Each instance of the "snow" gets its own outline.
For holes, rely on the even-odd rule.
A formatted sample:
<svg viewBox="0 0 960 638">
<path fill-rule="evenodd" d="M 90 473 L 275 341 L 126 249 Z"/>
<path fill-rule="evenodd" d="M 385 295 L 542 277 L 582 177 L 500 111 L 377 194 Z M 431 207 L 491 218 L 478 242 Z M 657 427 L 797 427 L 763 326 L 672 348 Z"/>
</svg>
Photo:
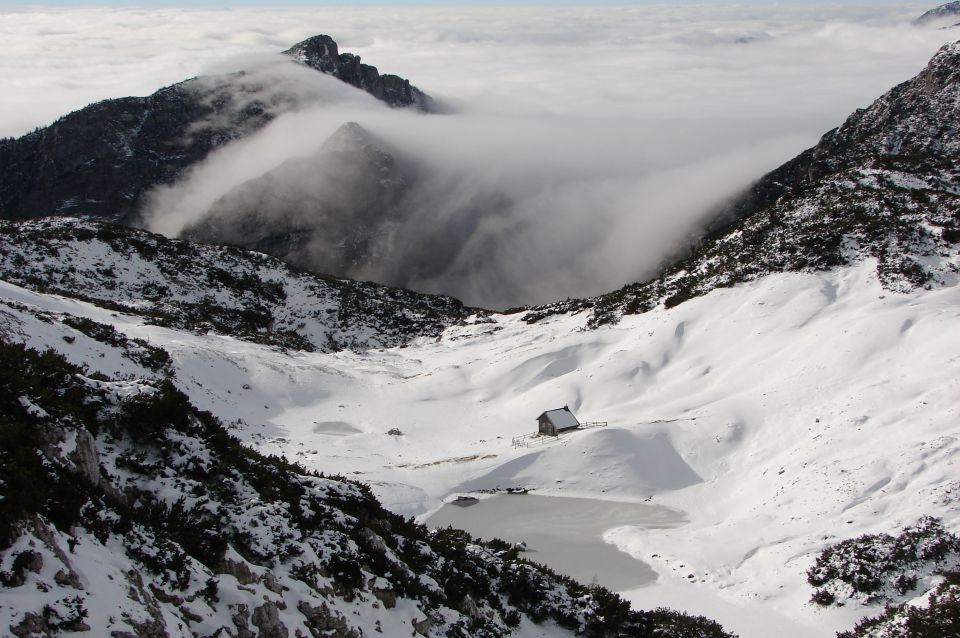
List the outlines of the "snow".
<svg viewBox="0 0 960 638">
<path fill-rule="evenodd" d="M 77 337 L 72 346 L 61 338 L 76 331 L 57 322 L 43 323 L 21 305 L 90 317 L 169 351 L 178 384 L 198 406 L 230 422 L 233 433 L 263 452 L 281 454 L 312 469 L 351 476 L 369 483 L 389 508 L 424 519 L 454 493 L 521 486 L 548 495 L 652 503 L 685 512 L 689 522 L 671 529 L 610 528 L 605 540 L 652 566 L 659 576 L 654 585 L 624 593 L 641 607 L 666 605 L 712 616 L 744 638 L 770 635 L 828 637 L 878 609 L 853 606 L 825 610 L 807 603 L 812 592 L 803 575 L 818 551 L 830 543 L 864 533 L 895 532 L 926 514 L 941 517 L 949 530 L 960 527 L 958 456 L 960 449 L 960 340 L 956 336 L 960 291 L 956 285 L 895 295 L 880 287 L 873 261 L 827 273 L 770 275 L 747 285 L 720 289 L 667 310 L 661 308 L 596 330 L 582 331 L 584 315 L 560 315 L 527 326 L 518 315 L 492 316 L 496 323 L 459 326 L 402 348 L 332 353 L 289 352 L 213 334 L 199 335 L 148 325 L 138 318 L 0 283 L 4 332 L 35 347 L 52 347 L 93 371 L 132 370 L 131 363 L 106 344 Z M 510 438 L 525 433 L 545 407 L 565 404 L 588 420 L 609 421 L 610 427 L 575 432 L 541 448 L 513 449 Z M 541 627 L 523 625 L 520 636 L 556 635 Z"/>
</svg>

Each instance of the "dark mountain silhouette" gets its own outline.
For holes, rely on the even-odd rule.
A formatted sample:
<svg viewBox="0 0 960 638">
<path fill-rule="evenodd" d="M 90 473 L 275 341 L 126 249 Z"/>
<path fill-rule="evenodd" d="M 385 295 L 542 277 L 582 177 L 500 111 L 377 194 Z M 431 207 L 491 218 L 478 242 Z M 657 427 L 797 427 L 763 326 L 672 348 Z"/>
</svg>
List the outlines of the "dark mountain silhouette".
<svg viewBox="0 0 960 638">
<path fill-rule="evenodd" d="M 127 224 L 137 224 L 145 195 L 153 186 L 172 183 L 189 167 L 204 159 L 213 149 L 257 131 L 285 109 L 294 105 L 294 96 L 283 97 L 279 103 L 263 100 L 257 92 L 263 87 L 247 83 L 243 72 L 230 75 L 194 78 L 162 89 L 149 96 L 106 100 L 88 106 L 21 137 L 0 140 L 0 218 L 21 219 L 54 215 L 91 216 Z M 360 63 L 360 57 L 340 52 L 331 37 L 319 34 L 300 43 L 285 52 L 291 59 L 367 92 L 391 106 L 429 111 L 433 106 L 432 99 L 401 77 L 380 74 L 375 67 Z"/>
</svg>

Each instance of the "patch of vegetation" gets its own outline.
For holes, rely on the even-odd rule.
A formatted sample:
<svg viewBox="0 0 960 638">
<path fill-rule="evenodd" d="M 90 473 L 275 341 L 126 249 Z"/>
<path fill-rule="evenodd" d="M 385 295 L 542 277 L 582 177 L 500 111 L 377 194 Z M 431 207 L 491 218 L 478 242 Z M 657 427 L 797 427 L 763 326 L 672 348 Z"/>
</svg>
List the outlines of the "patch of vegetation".
<svg viewBox="0 0 960 638">
<path fill-rule="evenodd" d="M 113 347 L 122 349 L 127 357 L 146 368 L 158 372 L 168 371 L 172 362 L 168 353 L 164 349 L 153 346 L 147 341 L 137 338 L 130 338 L 118 331 L 111 325 L 101 323 L 85 318 L 71 315 L 67 315 L 62 318 L 62 322 L 78 331 L 95 340 Z"/>
<path fill-rule="evenodd" d="M 943 573 L 960 568 L 960 537 L 944 529 L 940 520 L 930 517 L 924 517 L 895 537 L 888 534 L 870 534 L 846 540 L 831 546 L 821 552 L 807 574 L 808 583 L 816 588 L 812 601 L 820 605 L 842 605 L 844 601 L 853 598 L 869 603 L 889 600 L 893 596 L 902 596 L 914 590 L 920 578 L 933 574 Z"/>
<path fill-rule="evenodd" d="M 946 638 L 960 635 L 960 573 L 955 572 L 947 576 L 930 594 L 926 605 L 888 605 L 882 614 L 861 620 L 853 630 L 838 633 L 836 638 Z"/>
<path fill-rule="evenodd" d="M 85 401 L 89 393 L 74 377 L 82 371 L 53 352 L 38 353 L 21 345 L 0 342 L 0 496 L 0 550 L 9 547 L 17 533 L 17 523 L 29 515 L 39 512 L 60 528 L 66 529 L 80 521 L 80 511 L 91 492 L 86 482 L 73 475 L 63 476 L 45 460 L 42 450 L 53 443 L 44 437 L 41 424 L 48 419 L 43 413 L 53 411 L 68 421 L 95 431 L 98 425 L 97 407 Z"/>
</svg>

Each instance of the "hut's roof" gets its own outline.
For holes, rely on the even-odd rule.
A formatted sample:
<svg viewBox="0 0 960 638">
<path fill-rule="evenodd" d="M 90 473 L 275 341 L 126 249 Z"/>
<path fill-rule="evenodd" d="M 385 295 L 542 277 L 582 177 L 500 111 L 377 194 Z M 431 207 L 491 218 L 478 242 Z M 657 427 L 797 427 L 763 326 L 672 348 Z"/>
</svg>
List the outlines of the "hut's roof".
<svg viewBox="0 0 960 638">
<path fill-rule="evenodd" d="M 557 429 L 576 427 L 580 425 L 577 419 L 567 407 L 547 411 L 543 413 L 538 417 L 538 421 L 545 416 Z"/>
</svg>

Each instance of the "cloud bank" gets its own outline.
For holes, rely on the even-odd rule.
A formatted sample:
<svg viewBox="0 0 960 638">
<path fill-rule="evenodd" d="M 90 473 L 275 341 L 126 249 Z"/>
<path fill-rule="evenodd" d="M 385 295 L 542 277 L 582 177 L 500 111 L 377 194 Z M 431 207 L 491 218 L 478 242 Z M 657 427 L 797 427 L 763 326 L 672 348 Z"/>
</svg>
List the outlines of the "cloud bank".
<svg viewBox="0 0 960 638">
<path fill-rule="evenodd" d="M 187 76 L 242 67 L 272 78 L 262 90 L 285 95 L 284 113 L 257 135 L 216 152 L 181 182 L 156 192 L 150 212 L 154 228 L 173 235 L 202 217 L 216 202 L 250 180 L 277 172 L 293 158 L 311 157 L 343 122 L 356 121 L 396 154 L 417 176 L 374 259 L 349 267 L 343 274 L 459 296 L 472 304 L 501 307 L 600 293 L 653 274 L 663 259 L 681 249 L 713 204 L 816 141 L 818 136 L 891 87 L 915 74 L 949 34 L 909 25 L 919 7 L 848 8 L 771 6 L 520 9 L 333 9 L 285 11 L 85 11 L 7 14 L 0 23 L 0 36 L 11 42 L 0 55 L 0 70 L 18 90 L 0 97 L 0 134 L 14 135 L 96 98 L 146 92 Z M 278 61 L 274 53 L 315 32 L 328 34 L 383 72 L 396 73 L 457 108 L 454 115 L 423 116 L 393 111 L 320 75 Z M 295 194 L 299 185 L 280 177 L 277 186 Z"/>
</svg>

